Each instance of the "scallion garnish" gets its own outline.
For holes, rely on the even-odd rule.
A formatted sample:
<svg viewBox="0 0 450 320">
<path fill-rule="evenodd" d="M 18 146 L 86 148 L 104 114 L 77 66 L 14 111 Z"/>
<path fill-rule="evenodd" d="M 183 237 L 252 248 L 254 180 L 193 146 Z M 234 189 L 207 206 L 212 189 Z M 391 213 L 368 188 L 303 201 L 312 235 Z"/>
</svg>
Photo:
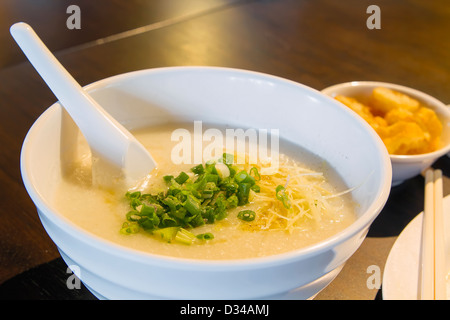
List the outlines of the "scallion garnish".
<svg viewBox="0 0 450 320">
<path fill-rule="evenodd" d="M 139 226 L 135 223 L 124 222 L 120 231 L 121 233 L 126 234 L 133 234 L 139 232 Z"/>
<path fill-rule="evenodd" d="M 181 172 L 178 177 L 175 178 L 175 180 L 178 184 L 182 184 L 188 180 L 189 178 L 189 174 L 188 176 L 185 172 Z"/>
<path fill-rule="evenodd" d="M 278 185 L 276 188 L 276 198 L 281 201 L 286 209 L 289 209 L 291 206 L 290 200 L 285 192 L 285 187 L 281 185 Z"/>
<path fill-rule="evenodd" d="M 251 210 L 243 210 L 239 212 L 237 216 L 240 219 L 249 222 L 254 220 L 256 216 L 255 212 Z"/>
<path fill-rule="evenodd" d="M 192 168 L 191 167 L 191 171 L 196 174 L 200 174 L 204 173 L 204 169 L 203 164 L 200 164 L 196 166 Z"/>
<path fill-rule="evenodd" d="M 262 178 L 261 177 L 259 173 L 257 168 L 256 167 L 252 167 L 250 170 L 249 174 L 252 175 L 252 173 L 256 181 L 258 181 Z"/>
<path fill-rule="evenodd" d="M 196 237 L 194 234 L 187 230 L 183 228 L 180 228 L 176 234 L 174 240 L 180 243 L 188 245 L 192 244 L 196 238 Z"/>
<path fill-rule="evenodd" d="M 201 240 L 210 240 L 214 239 L 214 235 L 211 233 L 201 233 L 203 234 L 199 234 L 195 237 Z"/>
<path fill-rule="evenodd" d="M 127 192 L 126 196 L 132 210 L 126 214 L 127 222 L 122 226 L 121 233 L 126 234 L 133 234 L 142 229 L 168 242 L 175 242 L 190 244 L 196 239 L 208 240 L 213 239 L 213 235 L 209 233 L 196 236 L 189 231 L 206 223 L 210 224 L 226 218 L 230 209 L 249 204 L 250 189 L 257 193 L 260 187 L 255 183 L 261 178 L 255 166 L 249 172 L 239 169 L 233 163 L 234 155 L 224 153 L 222 157 L 218 162 L 208 161 L 205 165 L 199 164 L 190 169 L 196 176 L 190 177 L 186 172 L 182 172 L 177 176 L 167 175 L 163 177 L 168 186 L 168 190 L 164 193 L 160 193 L 156 195 L 146 194 L 139 192 Z M 250 221 L 250 217 L 256 215 L 246 214 L 243 220 Z"/>
<path fill-rule="evenodd" d="M 227 165 L 232 165 L 234 162 L 234 156 L 233 154 L 225 153 L 224 153 L 222 157 L 222 163 L 223 163 Z"/>
</svg>

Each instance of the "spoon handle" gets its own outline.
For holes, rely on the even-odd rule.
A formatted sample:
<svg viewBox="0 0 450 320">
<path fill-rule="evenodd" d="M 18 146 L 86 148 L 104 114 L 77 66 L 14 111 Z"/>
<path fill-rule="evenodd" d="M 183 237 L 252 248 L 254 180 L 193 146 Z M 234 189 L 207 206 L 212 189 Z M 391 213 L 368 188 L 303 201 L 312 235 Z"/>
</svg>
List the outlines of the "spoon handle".
<svg viewBox="0 0 450 320">
<path fill-rule="evenodd" d="M 101 107 L 76 81 L 54 56 L 28 24 L 20 22 L 11 26 L 10 31 L 13 37 L 28 59 L 50 88 L 77 125 L 83 134 L 91 148 L 99 155 L 104 157 L 119 167 L 129 166 L 131 161 L 135 167 L 137 159 L 129 159 L 129 157 L 144 157 L 149 163 L 142 162 L 149 169 L 144 169 L 148 173 L 155 165 L 154 161 L 148 153 L 135 137 Z"/>
</svg>

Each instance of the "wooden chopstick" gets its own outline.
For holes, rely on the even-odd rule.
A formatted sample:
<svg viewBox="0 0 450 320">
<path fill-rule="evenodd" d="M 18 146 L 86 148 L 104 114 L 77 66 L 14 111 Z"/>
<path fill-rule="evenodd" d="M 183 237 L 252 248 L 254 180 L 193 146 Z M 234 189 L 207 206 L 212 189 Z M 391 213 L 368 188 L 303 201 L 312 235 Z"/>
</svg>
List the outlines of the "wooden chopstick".
<svg viewBox="0 0 450 320">
<path fill-rule="evenodd" d="M 429 169 L 425 173 L 425 193 L 423 219 L 422 236 L 421 290 L 420 298 L 423 300 L 442 300 L 446 299 L 445 264 L 444 232 L 443 211 L 443 206 L 442 171 Z"/>
<path fill-rule="evenodd" d="M 443 196 L 442 170 L 435 170 L 434 173 L 434 238 L 435 242 L 434 255 L 434 265 L 435 275 L 434 273 L 435 281 L 434 279 L 435 300 L 446 300 L 447 298 L 446 286 L 445 253 L 444 225 Z"/>
<path fill-rule="evenodd" d="M 420 298 L 423 300 L 434 300 L 434 171 L 429 169 L 425 173 L 425 191 L 424 206 L 422 230 L 421 278 L 421 294 Z"/>
</svg>

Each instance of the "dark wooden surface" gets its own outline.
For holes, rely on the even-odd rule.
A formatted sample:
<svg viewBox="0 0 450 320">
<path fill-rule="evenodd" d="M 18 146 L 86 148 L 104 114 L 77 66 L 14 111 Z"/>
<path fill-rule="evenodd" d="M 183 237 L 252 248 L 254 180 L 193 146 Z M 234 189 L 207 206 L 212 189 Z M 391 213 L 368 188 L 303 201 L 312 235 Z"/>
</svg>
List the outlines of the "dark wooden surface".
<svg viewBox="0 0 450 320">
<path fill-rule="evenodd" d="M 139 69 L 185 65 L 207 65 L 249 69 L 288 78 L 320 90 L 332 84 L 355 80 L 379 80 L 407 85 L 429 93 L 445 103 L 450 103 L 450 7 L 447 0 L 381 0 L 376 3 L 381 8 L 381 30 L 368 30 L 366 8 L 374 1 L 362 0 L 246 0 L 237 1 L 205 0 L 95 0 L 72 1 L 64 0 L 0 0 L 0 140 L 2 144 L 0 160 L 1 205 L 0 210 L 0 297 L 18 299 L 92 299 L 90 292 L 69 290 L 64 286 L 68 274 L 56 248 L 41 225 L 34 206 L 22 184 L 19 165 L 20 148 L 28 129 L 41 113 L 57 100 L 27 61 L 9 35 L 9 28 L 14 22 L 25 21 L 31 25 L 63 64 L 82 85 L 110 76 Z M 386 206 L 371 228 L 369 236 L 335 281 L 316 298 L 321 299 L 374 299 L 380 297 L 380 291 L 365 289 L 366 268 L 376 263 L 382 270 L 390 249 L 401 230 L 423 209 L 423 178 L 417 177 L 393 189 Z M 66 26 L 67 8 L 72 3 L 81 8 L 81 30 L 69 30 Z M 443 157 L 435 164 L 445 172 L 444 193 L 450 194 L 450 158 Z"/>
</svg>

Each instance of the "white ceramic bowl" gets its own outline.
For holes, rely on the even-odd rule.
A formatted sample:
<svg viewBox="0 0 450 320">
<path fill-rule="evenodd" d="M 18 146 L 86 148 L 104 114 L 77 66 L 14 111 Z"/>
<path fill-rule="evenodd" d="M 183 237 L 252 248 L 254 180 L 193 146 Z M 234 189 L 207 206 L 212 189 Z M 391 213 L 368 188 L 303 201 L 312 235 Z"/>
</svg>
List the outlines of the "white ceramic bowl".
<svg viewBox="0 0 450 320">
<path fill-rule="evenodd" d="M 174 67 L 133 72 L 102 80 L 86 87 L 92 96 L 125 126 L 132 128 L 151 125 L 167 121 L 186 121 L 201 120 L 212 123 L 226 123 L 242 128 L 279 128 L 281 137 L 306 148 L 331 163 L 349 186 L 361 185 L 353 192 L 354 199 L 359 203 L 356 221 L 343 231 L 324 241 L 300 250 L 263 258 L 223 261 L 192 260 L 166 257 L 134 251 L 102 239 L 79 228 L 52 208 L 52 195 L 60 178 L 60 149 L 61 107 L 57 102 L 44 112 L 31 128 L 24 142 L 21 157 L 21 169 L 25 186 L 36 206 L 42 223 L 68 265 L 77 266 L 82 281 L 97 297 L 111 299 L 145 299 L 160 298 L 183 299 L 222 299 L 307 298 L 313 296 L 322 289 L 338 274 L 346 260 L 355 252 L 365 237 L 370 225 L 383 207 L 390 191 L 391 181 L 391 167 L 388 155 L 381 140 L 367 124 L 339 103 L 315 90 L 294 82 L 254 72 L 213 67 Z"/>
<path fill-rule="evenodd" d="M 365 97 L 369 96 L 374 88 L 379 87 L 386 87 L 406 94 L 418 100 L 435 111 L 443 124 L 442 145 L 440 149 L 430 153 L 414 155 L 390 155 L 392 166 L 393 186 L 401 184 L 405 180 L 412 178 L 418 175 L 424 170 L 432 165 L 436 160 L 450 151 L 450 108 L 435 98 L 423 92 L 404 86 L 384 82 L 366 81 L 353 81 L 339 84 L 328 87 L 322 90 L 322 93 L 334 98 L 337 95 L 341 95 L 355 97 Z"/>
</svg>

